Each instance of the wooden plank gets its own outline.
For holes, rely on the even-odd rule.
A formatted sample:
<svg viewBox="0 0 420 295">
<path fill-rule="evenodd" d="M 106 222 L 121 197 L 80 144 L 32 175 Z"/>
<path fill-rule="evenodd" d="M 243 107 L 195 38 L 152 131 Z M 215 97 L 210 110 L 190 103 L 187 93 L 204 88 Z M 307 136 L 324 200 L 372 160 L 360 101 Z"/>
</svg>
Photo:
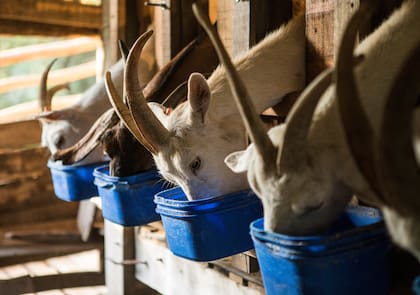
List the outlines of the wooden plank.
<svg viewBox="0 0 420 295">
<path fill-rule="evenodd" d="M 44 58 L 51 58 L 52 56 L 56 58 L 64 56 L 73 55 L 95 50 L 100 44 L 99 38 L 91 37 L 80 37 L 67 40 L 65 40 L 20 47 L 6 50 L 0 51 L 0 59 L 2 62 L 2 66 L 6 66 L 20 62 L 30 60 Z"/>
<path fill-rule="evenodd" d="M 77 1 L 38 0 L 16 0 L 14 1 L 0 1 L 0 19 L 18 20 L 48 24 L 53 25 L 62 25 L 74 27 L 90 28 L 99 30 L 102 26 L 102 6 L 84 5 Z"/>
<path fill-rule="evenodd" d="M 118 44 L 118 40 L 125 40 L 124 32 L 125 14 L 125 0 L 121 1 L 117 0 L 102 0 L 103 13 L 102 18 L 103 25 L 102 34 L 102 38 L 104 46 L 104 69 L 108 69 L 114 64 L 116 63 L 120 56 L 119 51 Z"/>
<path fill-rule="evenodd" d="M 342 35 L 347 24 L 352 14 L 358 9 L 360 2 L 359 0 L 336 0 L 334 18 L 334 40 L 335 56 L 336 56 L 341 41 Z"/>
<path fill-rule="evenodd" d="M 0 30 L 2 34 L 21 35 L 30 35 L 53 36 L 60 37 L 72 35 L 96 35 L 100 34 L 99 29 L 87 28 L 81 28 L 59 25 L 55 25 L 39 23 L 29 22 L 14 20 L 6 20 L 0 19 Z"/>
<path fill-rule="evenodd" d="M 46 173 L 43 177 L 37 178 L 32 178 L 20 179 L 10 183 L 2 185 L 0 185 L 0 213 L 10 212 L 11 208 L 16 211 L 24 210 L 28 208 L 32 208 L 41 207 L 50 204 L 63 202 L 58 200 L 54 193 L 49 172 L 47 170 Z"/>
<path fill-rule="evenodd" d="M 155 39 L 155 52 L 157 64 L 159 68 L 163 67 L 171 58 L 171 30 L 172 29 L 170 22 L 170 9 L 156 8 L 154 11 L 154 17 Z"/>
<path fill-rule="evenodd" d="M 103 273 L 93 272 L 82 272 L 78 273 L 56 274 L 38 276 L 24 276 L 13 279 L 0 281 L 0 294 L 20 294 L 25 293 L 40 292 L 48 290 L 70 288 L 85 286 L 103 285 L 104 281 L 104 277 Z"/>
<path fill-rule="evenodd" d="M 13 224 L 19 224 L 35 222 L 50 220 L 60 219 L 74 216 L 75 218 L 78 206 L 78 203 L 64 203 L 63 201 L 57 200 L 57 202 L 53 202 L 50 204 L 41 207 L 35 208 L 30 208 L 16 212 L 3 212 L 0 216 L 0 225 L 3 226 Z"/>
<path fill-rule="evenodd" d="M 93 61 L 62 69 L 51 71 L 48 77 L 49 85 L 53 85 L 71 82 L 83 79 L 94 76 L 96 76 L 96 61 Z M 0 79 L 0 93 L 11 91 L 13 90 L 31 87 L 36 87 L 39 85 L 42 73 L 38 74 L 32 74 L 9 77 Z"/>
<path fill-rule="evenodd" d="M 2 149 L 12 149 L 21 148 L 26 145 L 31 145 L 35 143 L 40 143 L 42 130 L 38 121 L 39 120 L 26 120 L 22 121 L 7 123 L 0 124 L 0 153 Z"/>
<path fill-rule="evenodd" d="M 336 0 L 306 0 L 306 34 L 307 38 L 306 55 L 306 78 L 308 83 L 324 69 L 333 65 L 334 58 L 334 12 Z"/>
<path fill-rule="evenodd" d="M 0 172 L 0 180 L 1 178 L 0 184 L 10 179 L 24 179 L 30 177 L 34 178 L 39 177 L 43 174 L 45 174 L 45 170 L 47 169 L 47 161 L 50 155 L 49 151 L 43 147 L 36 147 L 38 148 L 33 148 L 16 150 L 8 152 L 0 152 L 0 166 L 2 169 Z"/>
<path fill-rule="evenodd" d="M 157 291 L 162 294 L 170 295 L 175 294 L 190 294 L 211 295 L 215 294 L 234 295 L 259 295 L 264 294 L 259 287 L 259 290 L 239 284 L 229 278 L 227 273 L 224 274 L 216 269 L 209 268 L 209 264 L 192 261 L 175 256 L 161 243 L 157 243 L 153 240 L 144 238 L 140 236 L 136 240 L 136 260 L 138 263 L 136 266 L 136 278 Z"/>
<path fill-rule="evenodd" d="M 134 265 L 132 264 L 126 263 L 126 261 L 131 261 L 135 258 L 134 253 L 134 227 L 124 227 L 106 220 L 105 221 L 105 279 L 109 294 L 118 295 L 129 295 L 136 294 L 136 290 L 132 288 L 135 279 L 134 274 Z"/>
<path fill-rule="evenodd" d="M 57 244 L 50 243 L 46 244 L 40 243 L 31 243 L 27 242 L 23 244 L 19 243 L 15 245 L 0 245 L 0 266 L 4 266 L 42 259 L 63 255 L 80 252 L 93 249 L 100 249 L 103 245 L 102 240 L 98 241 L 93 241 L 85 243 L 79 242 L 71 244 Z"/>
<path fill-rule="evenodd" d="M 217 12 L 218 19 L 217 20 L 218 31 L 223 42 L 230 56 L 234 58 L 236 56 L 240 53 L 245 51 L 249 48 L 250 40 L 250 4 L 246 1 L 237 2 L 233 1 L 218 1 Z"/>
<path fill-rule="evenodd" d="M 171 50 L 171 56 L 172 58 L 189 43 L 195 38 L 198 32 L 198 25 L 192 11 L 192 3 L 196 2 L 192 0 L 170 0 L 170 20 L 171 34 L 170 38 Z M 203 8 L 208 8 L 208 1 L 199 1 Z"/>
<path fill-rule="evenodd" d="M 96 205 L 92 202 L 89 200 L 82 200 L 79 205 L 77 216 L 77 223 L 78 227 L 81 237 L 82 241 L 87 241 L 89 238 L 92 231 L 96 215 L 97 209 Z"/>
<path fill-rule="evenodd" d="M 292 14 L 292 0 L 250 0 L 250 30 L 249 45 L 252 46 L 256 44 L 266 36 L 266 34 L 276 29 L 281 25 L 287 22 L 291 18 Z"/>
</svg>

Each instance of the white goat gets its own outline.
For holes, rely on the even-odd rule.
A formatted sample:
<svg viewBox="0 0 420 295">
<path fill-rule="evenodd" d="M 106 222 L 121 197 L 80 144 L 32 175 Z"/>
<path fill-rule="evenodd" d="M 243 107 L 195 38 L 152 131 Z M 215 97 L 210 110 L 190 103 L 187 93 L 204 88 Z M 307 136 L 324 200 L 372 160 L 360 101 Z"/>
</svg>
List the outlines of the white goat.
<svg viewBox="0 0 420 295">
<path fill-rule="evenodd" d="M 199 199 L 228 193 L 249 187 L 244 176 L 235 175 L 223 163 L 224 157 L 233 151 L 242 148 L 246 145 L 245 129 L 236 109 L 227 82 L 224 68 L 217 68 L 207 81 L 201 74 L 195 73 L 190 76 L 188 83 L 188 101 L 170 112 L 156 104 L 146 104 L 137 81 L 132 79 L 136 61 L 147 36 L 143 36 L 133 47 L 127 60 L 125 75 L 125 86 L 130 110 L 125 110 L 126 116 L 121 118 L 126 124 L 135 137 L 153 154 L 157 167 L 164 178 L 181 186 L 189 199 Z M 304 84 L 305 78 L 304 55 L 305 49 L 304 16 L 301 12 L 286 25 L 281 27 L 247 52 L 235 60 L 235 65 L 250 89 L 258 113 L 279 102 L 284 95 L 300 90 Z M 114 93 L 110 74 L 107 74 L 107 86 L 115 102 L 120 102 L 121 108 L 125 107 Z"/>
<path fill-rule="evenodd" d="M 99 116 L 111 107 L 107 95 L 105 88 L 105 83 L 103 79 L 90 87 L 76 103 L 70 107 L 64 109 L 51 111 L 51 96 L 46 96 L 46 87 L 48 72 L 52 64 L 51 64 L 44 73 L 40 88 L 40 101 L 42 113 L 37 116 L 42 125 L 42 134 L 41 145 L 49 148 L 52 155 L 59 149 L 63 149 L 72 146 L 84 135 Z M 140 81 L 141 85 L 145 85 L 150 79 L 156 71 L 155 59 L 152 52 L 154 52 L 154 42 L 151 42 L 146 53 L 139 62 L 138 66 Z M 121 94 L 122 92 L 122 82 L 124 65 L 121 59 L 109 69 L 116 78 L 116 87 Z M 83 162 L 84 164 L 100 161 L 103 157 L 101 149 L 97 148 L 94 152 L 89 155 Z"/>
<path fill-rule="evenodd" d="M 265 226 L 267 230 L 290 234 L 311 234 L 325 229 L 345 205 L 354 191 L 366 201 L 375 203 L 378 198 L 364 177 L 359 171 L 347 145 L 336 97 L 335 85 L 331 85 L 323 94 L 312 118 L 308 108 L 304 117 L 293 116 L 300 110 L 296 108 L 290 117 L 287 124 L 273 128 L 268 134 L 278 150 L 277 156 L 272 156 L 275 160 L 271 164 L 265 159 L 263 163 L 259 159 L 267 156 L 252 144 L 246 151 L 230 154 L 225 160 L 228 166 L 237 173 L 248 170 L 248 179 L 251 186 L 263 200 L 265 211 Z M 420 5 L 418 1 L 408 0 L 386 21 L 357 47 L 357 55 L 361 55 L 365 58 L 356 69 L 356 78 L 363 107 L 370 115 L 368 119 L 374 130 L 372 136 L 377 137 L 384 110 L 384 104 L 392 82 L 403 62 L 420 40 L 420 33 L 417 29 L 420 24 Z M 348 27 L 354 34 L 345 36 L 343 40 L 355 38 L 355 29 L 361 21 L 360 17 L 368 18 L 359 10 Z M 353 44 L 345 42 L 341 46 L 353 48 Z M 345 60 L 339 55 L 338 62 Z M 276 149 L 269 152 L 276 154 Z M 354 62 L 351 57 L 349 63 Z"/>
<path fill-rule="evenodd" d="M 419 127 L 420 109 L 414 110 L 420 91 L 420 80 L 417 74 L 420 64 L 420 38 L 417 38 L 417 44 L 410 56 L 405 59 L 400 71 L 389 88 L 389 92 L 384 100 L 384 110 L 379 127 L 379 134 L 375 134 L 367 116 L 369 109 L 364 109 L 357 85 L 354 77 L 352 65 L 346 61 L 353 59 L 351 47 L 343 49 L 337 67 L 337 95 L 346 137 L 351 151 L 361 174 L 369 185 L 374 194 L 368 195 L 368 192 L 363 192 L 377 203 L 381 207 L 389 231 L 393 239 L 397 244 L 411 252 L 420 262 L 420 162 L 416 156 L 415 149 L 418 149 L 418 134 Z M 414 137 L 417 145 L 413 144 L 413 129 L 417 131 Z"/>
</svg>

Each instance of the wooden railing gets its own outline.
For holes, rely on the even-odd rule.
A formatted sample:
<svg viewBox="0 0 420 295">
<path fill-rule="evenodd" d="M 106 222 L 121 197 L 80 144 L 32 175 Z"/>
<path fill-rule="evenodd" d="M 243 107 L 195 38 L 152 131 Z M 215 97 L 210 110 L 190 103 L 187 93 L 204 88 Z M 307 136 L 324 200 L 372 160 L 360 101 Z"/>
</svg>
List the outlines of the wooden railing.
<svg viewBox="0 0 420 295">
<path fill-rule="evenodd" d="M 11 49 L 0 52 L 0 64 L 2 67 L 30 60 L 50 57 L 52 58 L 68 56 L 96 50 L 97 56 L 96 61 L 89 62 L 64 69 L 56 70 L 52 70 L 49 76 L 49 84 L 52 85 L 70 82 L 94 76 L 100 77 L 102 72 L 102 49 L 100 39 L 95 37 L 80 37 L 67 40 L 54 42 Z M 0 79 L 0 93 L 7 92 L 23 88 L 33 87 L 38 85 L 41 78 L 42 73 L 36 74 L 28 74 Z"/>
</svg>

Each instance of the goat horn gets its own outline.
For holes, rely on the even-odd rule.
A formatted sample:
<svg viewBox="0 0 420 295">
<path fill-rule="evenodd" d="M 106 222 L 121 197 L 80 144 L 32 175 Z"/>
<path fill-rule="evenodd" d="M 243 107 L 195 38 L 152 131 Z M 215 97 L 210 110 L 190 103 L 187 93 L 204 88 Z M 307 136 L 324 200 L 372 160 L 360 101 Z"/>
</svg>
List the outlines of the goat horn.
<svg viewBox="0 0 420 295">
<path fill-rule="evenodd" d="M 282 170 L 286 171 L 291 169 L 295 169 L 301 165 L 306 164 L 306 142 L 313 115 L 319 100 L 332 81 L 332 69 L 326 69 L 313 80 L 305 89 L 299 97 L 290 112 L 286 120 L 283 142 L 279 149 L 277 157 L 277 167 Z"/>
<path fill-rule="evenodd" d="M 378 198 L 382 199 L 381 187 L 375 166 L 374 159 L 374 133 L 361 104 L 359 91 L 358 91 L 353 71 L 354 65 L 354 58 L 353 53 L 358 30 L 366 22 L 373 11 L 374 4 L 362 2 L 359 9 L 354 13 L 345 29 L 338 53 L 336 76 L 336 92 L 340 114 L 346 137 L 349 148 L 361 173 L 365 178 Z"/>
<path fill-rule="evenodd" d="M 118 43 L 120 51 L 120 53 L 123 59 L 124 63 L 126 62 L 129 52 L 129 49 L 127 45 L 124 41 L 120 40 L 119 39 Z"/>
<path fill-rule="evenodd" d="M 45 98 L 46 104 L 46 110 L 49 111 L 52 109 L 52 100 L 56 92 L 61 91 L 59 90 L 65 89 L 69 90 L 70 89 L 68 83 L 64 83 L 66 84 L 60 84 L 55 86 L 48 90 L 47 91 L 46 100 Z"/>
<path fill-rule="evenodd" d="M 42 74 L 40 82 L 39 91 L 39 95 L 38 100 L 41 111 L 42 112 L 52 109 L 50 104 L 48 104 L 47 93 L 48 93 L 47 89 L 47 85 L 48 75 L 50 70 L 53 65 L 57 60 L 56 58 L 49 63 Z"/>
<path fill-rule="evenodd" d="M 243 82 L 232 63 L 229 56 L 213 26 L 212 26 L 208 17 L 195 2 L 192 7 L 195 16 L 210 38 L 221 62 L 225 68 L 227 74 L 227 78 L 237 106 L 241 116 L 243 118 L 246 129 L 258 152 L 264 163 L 264 167 L 270 170 L 274 169 L 275 161 L 276 149 L 267 134 L 260 118 L 256 111 L 249 94 Z"/>
<path fill-rule="evenodd" d="M 92 126 L 86 135 L 75 144 L 68 148 L 59 150 L 51 156 L 54 161 L 61 160 L 64 165 L 73 164 L 82 160 L 88 156 L 100 143 L 100 140 L 104 133 L 110 128 L 111 128 L 119 122 L 119 119 L 112 108 L 111 108 L 99 117 L 96 121 Z"/>
<path fill-rule="evenodd" d="M 139 37 L 134 44 L 128 56 L 124 74 L 124 84 L 126 89 L 128 105 L 137 127 L 138 133 L 137 139 L 143 137 L 143 141 L 139 141 L 152 153 L 157 154 L 161 148 L 169 143 L 169 132 L 162 124 L 150 109 L 143 94 L 138 78 L 137 71 L 138 60 L 144 45 L 154 32 L 150 30 Z"/>
<path fill-rule="evenodd" d="M 139 131 L 133 118 L 130 111 L 119 95 L 112 81 L 111 72 L 107 70 L 105 77 L 105 84 L 109 100 L 115 111 L 120 119 L 133 136 L 141 143 L 150 151 L 152 151 L 153 147 L 147 144 L 147 142 L 143 136 Z"/>
<path fill-rule="evenodd" d="M 420 64 L 420 43 L 403 65 L 402 70 L 394 81 L 390 92 L 386 100 L 385 109 L 380 131 L 379 144 L 378 170 L 383 176 L 383 184 L 386 193 L 384 195 L 388 203 L 402 214 L 409 210 L 415 214 L 419 214 L 420 169 L 416 160 L 412 139 L 413 132 L 412 115 L 416 102 L 420 87 L 420 80 L 417 74 Z"/>
</svg>

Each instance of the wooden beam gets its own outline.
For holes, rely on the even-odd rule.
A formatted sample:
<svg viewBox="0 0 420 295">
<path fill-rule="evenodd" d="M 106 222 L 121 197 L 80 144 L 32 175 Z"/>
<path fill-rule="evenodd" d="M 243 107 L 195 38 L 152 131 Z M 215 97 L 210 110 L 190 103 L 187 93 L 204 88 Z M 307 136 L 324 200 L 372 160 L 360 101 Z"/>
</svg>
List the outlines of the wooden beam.
<svg viewBox="0 0 420 295">
<path fill-rule="evenodd" d="M 70 1 L 44 0 L 16 0 L 12 1 L 0 1 L 0 19 L 7 20 L 17 20 L 27 22 L 39 23 L 53 25 L 60 25 L 72 27 L 87 28 L 99 30 L 102 26 L 102 10 L 101 6 L 84 5 L 77 1 L 68 2 Z"/>
<path fill-rule="evenodd" d="M 30 35 L 53 36 L 60 37 L 74 35 L 96 35 L 100 34 L 100 30 L 92 28 L 83 28 L 60 25 L 56 25 L 40 23 L 23 21 L 15 20 L 9 20 L 0 19 L 0 31 L 2 34 L 21 35 Z"/>
<path fill-rule="evenodd" d="M 21 47 L 0 51 L 0 59 L 2 62 L 2 66 L 6 66 L 20 62 L 36 59 L 45 58 L 56 58 L 65 56 L 78 54 L 90 51 L 94 51 L 100 44 L 100 39 L 92 37 L 80 37 L 67 40 L 52 42 Z"/>
<path fill-rule="evenodd" d="M 136 294 L 136 290 L 132 287 L 135 285 L 134 268 L 134 264 L 126 263 L 134 260 L 134 227 L 124 227 L 106 220 L 105 221 L 105 270 L 106 274 L 105 277 L 107 289 L 109 294 L 118 295 L 132 295 Z"/>
<path fill-rule="evenodd" d="M 264 294 L 260 275 L 248 274 L 243 273 L 232 267 L 228 269 L 222 266 L 219 270 L 212 266 L 220 260 L 210 263 L 205 263 L 192 261 L 175 256 L 163 243 L 140 236 L 136 240 L 136 278 L 162 294 L 174 294 L 175 289 L 177 294 L 189 295 L 202 294 L 245 295 L 260 295 Z M 239 284 L 234 280 L 229 277 L 230 273 L 236 274 L 242 277 L 243 281 Z M 251 279 L 254 285 L 260 285 L 256 288 L 250 287 Z"/>
<path fill-rule="evenodd" d="M 281 25 L 287 22 L 291 18 L 292 14 L 292 0 L 250 0 L 250 30 L 249 45 L 252 46 L 256 44 L 266 36 L 266 34 L 276 29 Z"/>
<path fill-rule="evenodd" d="M 321 72 L 326 68 L 332 66 L 334 61 L 334 13 L 335 5 L 337 0 L 306 0 L 306 34 L 307 38 L 306 57 L 306 78 L 308 83 Z"/>
<path fill-rule="evenodd" d="M 41 130 L 40 123 L 36 120 L 27 120 L 15 122 L 7 123 L 0 124 L 0 151 L 7 149 L 19 149 L 27 145 L 39 144 L 41 139 Z"/>
<path fill-rule="evenodd" d="M 226 49 L 232 58 L 245 51 L 249 48 L 250 40 L 250 22 L 249 18 L 250 14 L 250 3 L 246 1 L 237 2 L 233 1 L 218 1 L 217 8 L 217 21 L 218 31 Z"/>
<path fill-rule="evenodd" d="M 68 273 L 38 276 L 26 276 L 5 280 L 0 280 L 0 294 L 18 294 L 40 292 L 49 290 L 70 288 L 103 285 L 104 283 L 104 274 L 100 272 L 82 272 L 78 273 Z"/>
<path fill-rule="evenodd" d="M 89 62 L 75 66 L 50 72 L 48 79 L 49 85 L 53 85 L 75 81 L 83 79 L 94 76 L 96 76 L 96 63 L 95 61 Z M 0 80 L 0 93 L 6 92 L 18 89 L 38 86 L 41 78 L 41 74 L 29 74 L 31 75 L 26 75 L 4 78 Z"/>
</svg>

